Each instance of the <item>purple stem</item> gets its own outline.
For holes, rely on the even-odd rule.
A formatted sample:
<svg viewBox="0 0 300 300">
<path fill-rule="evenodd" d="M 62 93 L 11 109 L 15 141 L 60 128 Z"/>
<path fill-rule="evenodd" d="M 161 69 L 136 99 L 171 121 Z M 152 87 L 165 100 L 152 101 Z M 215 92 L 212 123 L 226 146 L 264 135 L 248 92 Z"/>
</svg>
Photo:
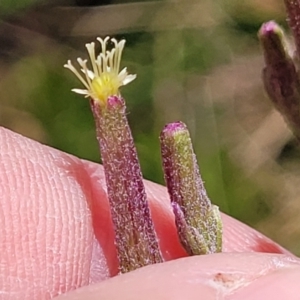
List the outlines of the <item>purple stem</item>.
<svg viewBox="0 0 300 300">
<path fill-rule="evenodd" d="M 97 137 L 100 147 L 105 174 L 108 194 L 116 238 L 116 244 L 121 274 L 150 264 L 162 262 L 162 259 L 148 204 L 139 163 L 134 143 L 131 132 L 126 116 L 126 108 L 124 99 L 117 96 L 110 96 L 105 107 L 101 106 L 97 101 L 91 100 L 91 107 L 96 123 Z"/>
</svg>

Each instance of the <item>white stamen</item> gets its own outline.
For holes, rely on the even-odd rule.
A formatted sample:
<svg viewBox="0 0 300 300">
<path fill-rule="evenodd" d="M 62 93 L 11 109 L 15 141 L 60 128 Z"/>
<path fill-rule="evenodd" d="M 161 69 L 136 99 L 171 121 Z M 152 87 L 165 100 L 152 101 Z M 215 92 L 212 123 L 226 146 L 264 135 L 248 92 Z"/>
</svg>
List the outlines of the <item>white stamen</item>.
<svg viewBox="0 0 300 300">
<path fill-rule="evenodd" d="M 90 59 L 92 70 L 89 70 L 87 66 L 87 61 L 80 58 L 77 59 L 78 63 L 81 68 L 81 72 L 85 75 L 85 78 L 75 69 L 70 60 L 63 66 L 72 71 L 84 85 L 86 89 L 73 89 L 73 91 L 79 94 L 83 94 L 87 97 L 91 97 L 102 101 L 106 101 L 106 98 L 111 95 L 118 94 L 119 87 L 127 84 L 135 79 L 137 75 L 129 75 L 126 68 L 123 68 L 119 73 L 122 52 L 125 44 L 125 39 L 118 42 L 115 38 L 111 39 L 114 46 L 111 50 L 107 50 L 107 45 L 110 39 L 111 38 L 107 37 L 103 39 L 99 38 L 96 39 L 100 42 L 101 48 L 100 52 L 96 57 L 95 52 L 95 44 L 94 42 L 86 44 L 87 51 Z M 106 77 L 102 77 L 104 73 Z"/>
</svg>

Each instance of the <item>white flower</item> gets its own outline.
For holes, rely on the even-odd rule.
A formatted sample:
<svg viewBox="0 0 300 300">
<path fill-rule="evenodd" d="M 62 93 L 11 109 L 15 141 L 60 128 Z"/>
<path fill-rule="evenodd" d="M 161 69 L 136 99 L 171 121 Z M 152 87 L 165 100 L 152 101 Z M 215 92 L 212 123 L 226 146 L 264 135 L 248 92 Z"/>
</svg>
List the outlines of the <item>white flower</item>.
<svg viewBox="0 0 300 300">
<path fill-rule="evenodd" d="M 97 38 L 101 45 L 101 49 L 100 53 L 96 58 L 95 51 L 95 43 L 93 42 L 85 45 L 86 46 L 90 59 L 92 70 L 88 69 L 87 64 L 87 60 L 77 59 L 79 65 L 84 76 L 81 75 L 72 64 L 70 60 L 63 66 L 72 71 L 84 85 L 86 89 L 71 89 L 76 93 L 85 95 L 86 97 L 90 97 L 105 105 L 106 101 L 109 96 L 118 95 L 120 86 L 126 85 L 135 79 L 137 75 L 131 75 L 127 73 L 127 68 L 122 69 L 119 73 L 122 52 L 125 44 L 125 40 L 118 41 L 107 37 L 105 39 Z M 107 50 L 107 45 L 110 40 L 115 45 L 111 50 Z"/>
</svg>

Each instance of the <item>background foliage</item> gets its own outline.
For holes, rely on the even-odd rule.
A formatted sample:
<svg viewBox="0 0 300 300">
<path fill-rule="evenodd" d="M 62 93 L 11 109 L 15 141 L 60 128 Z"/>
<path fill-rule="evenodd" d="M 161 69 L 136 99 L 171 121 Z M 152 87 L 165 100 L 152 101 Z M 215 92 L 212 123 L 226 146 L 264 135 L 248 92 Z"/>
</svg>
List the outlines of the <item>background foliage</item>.
<svg viewBox="0 0 300 300">
<path fill-rule="evenodd" d="M 299 190 L 299 149 L 282 119 L 274 110 L 264 93 L 261 80 L 263 62 L 258 43 L 256 33 L 262 22 L 273 18 L 285 26 L 284 8 L 281 0 L 217 1 L 208 0 L 164 1 L 112 2 L 102 5 L 96 1 L 81 1 L 84 7 L 70 1 L 0 1 L 2 19 L 0 26 L 0 124 L 33 139 L 83 158 L 99 162 L 98 146 L 95 139 L 94 126 L 88 103 L 81 97 L 70 92 L 71 88 L 79 86 L 77 80 L 62 67 L 68 58 L 86 57 L 84 44 L 99 36 L 111 35 L 128 40 L 123 62 L 131 72 L 139 74 L 137 80 L 121 91 L 127 101 L 128 115 L 138 150 L 145 178 L 163 183 L 158 137 L 161 129 L 168 121 L 183 120 L 189 127 L 204 180 L 212 201 L 220 206 L 221 210 L 256 228 L 294 252 L 300 255 L 300 227 L 298 223 L 300 213 Z"/>
</svg>

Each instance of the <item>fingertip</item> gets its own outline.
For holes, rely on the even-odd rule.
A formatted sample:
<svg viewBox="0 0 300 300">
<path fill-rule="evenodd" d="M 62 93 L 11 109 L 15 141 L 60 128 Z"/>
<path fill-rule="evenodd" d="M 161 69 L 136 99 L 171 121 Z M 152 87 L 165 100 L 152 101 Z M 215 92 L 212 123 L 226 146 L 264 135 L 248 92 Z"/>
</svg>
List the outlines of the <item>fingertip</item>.
<svg viewBox="0 0 300 300">
<path fill-rule="evenodd" d="M 283 255 L 252 253 L 221 253 L 208 255 L 184 258 L 160 264 L 148 266 L 126 274 L 118 276 L 95 285 L 85 287 L 57 298 L 57 300 L 95 300 L 100 298 L 104 300 L 114 299 L 149 300 L 157 299 L 155 300 L 171 299 L 176 300 L 187 299 L 191 300 L 206 299 L 247 299 L 235 295 L 243 295 L 247 293 L 252 285 L 262 280 L 262 282 L 270 275 L 285 270 L 293 279 L 300 270 L 300 264 L 298 260 Z M 270 282 L 276 294 L 277 282 Z M 257 292 L 257 298 L 248 298 L 251 299 L 262 299 Z M 272 298 L 266 298 L 263 293 L 263 299 L 274 299 Z M 293 282 L 294 286 L 299 283 Z"/>
</svg>

